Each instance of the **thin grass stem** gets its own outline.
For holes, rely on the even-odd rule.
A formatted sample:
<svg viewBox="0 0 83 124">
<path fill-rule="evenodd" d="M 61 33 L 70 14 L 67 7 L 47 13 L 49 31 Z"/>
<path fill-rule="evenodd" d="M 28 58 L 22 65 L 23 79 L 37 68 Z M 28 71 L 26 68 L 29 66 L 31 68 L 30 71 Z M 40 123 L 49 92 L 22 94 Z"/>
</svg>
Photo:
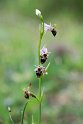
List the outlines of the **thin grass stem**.
<svg viewBox="0 0 83 124">
<path fill-rule="evenodd" d="M 24 116 L 25 112 L 28 102 L 29 101 L 27 101 L 24 106 L 22 114 L 21 124 L 25 123 L 24 122 Z"/>
</svg>

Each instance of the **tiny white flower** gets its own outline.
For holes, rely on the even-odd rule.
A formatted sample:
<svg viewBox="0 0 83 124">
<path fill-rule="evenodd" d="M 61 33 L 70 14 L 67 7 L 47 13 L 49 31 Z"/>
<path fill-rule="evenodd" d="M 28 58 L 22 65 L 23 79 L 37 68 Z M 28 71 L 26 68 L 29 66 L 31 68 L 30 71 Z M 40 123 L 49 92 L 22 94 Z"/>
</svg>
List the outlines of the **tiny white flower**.
<svg viewBox="0 0 83 124">
<path fill-rule="evenodd" d="M 54 37 L 55 37 L 57 32 L 56 33 L 55 27 L 50 24 L 51 25 L 49 25 L 45 23 L 44 24 L 44 30 L 45 32 L 50 31 L 51 31 Z"/>
<path fill-rule="evenodd" d="M 37 16 L 41 16 L 41 10 L 40 12 L 37 8 L 35 12 Z"/>
<path fill-rule="evenodd" d="M 8 105 L 8 112 L 11 112 L 11 109 Z"/>
<path fill-rule="evenodd" d="M 52 31 L 54 27 L 50 24 L 51 25 L 49 25 L 45 23 L 44 24 L 44 29 L 47 33 L 47 31 Z"/>
</svg>

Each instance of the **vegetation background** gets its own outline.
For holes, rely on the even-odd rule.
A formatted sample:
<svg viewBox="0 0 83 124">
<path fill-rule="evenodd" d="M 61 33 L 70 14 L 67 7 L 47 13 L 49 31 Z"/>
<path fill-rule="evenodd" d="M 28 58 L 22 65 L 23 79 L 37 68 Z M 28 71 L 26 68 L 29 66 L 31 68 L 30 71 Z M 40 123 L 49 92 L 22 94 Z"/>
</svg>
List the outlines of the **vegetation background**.
<svg viewBox="0 0 83 124">
<path fill-rule="evenodd" d="M 42 11 L 43 16 L 46 23 L 50 24 L 50 21 L 52 24 L 57 23 L 57 34 L 54 38 L 51 33 L 45 33 L 42 43 L 48 48 L 51 53 L 47 62 L 51 61 L 51 64 L 48 71 L 48 75 L 44 77 L 42 87 L 44 90 L 44 97 L 42 105 L 42 124 L 83 124 L 83 0 L 41 0 L 43 1 L 37 0 L 0 0 L 0 124 L 10 124 L 10 122 L 8 114 L 7 107 L 10 106 L 12 110 L 12 117 L 15 123 L 16 124 L 20 124 L 21 115 L 21 111 L 26 101 L 24 97 L 23 90 L 24 87 L 28 86 L 29 82 L 32 82 L 32 88 L 31 90 L 37 94 L 38 90 L 38 81 L 35 76 L 34 69 L 34 65 L 37 65 L 37 46 L 39 34 L 39 21 L 35 14 L 35 9 L 37 8 Z M 31 122 L 32 113 L 33 113 L 35 124 L 37 123 L 38 109 L 38 105 L 35 100 L 31 99 L 29 104 L 28 104 L 25 116 L 25 124 L 30 124 Z"/>
</svg>

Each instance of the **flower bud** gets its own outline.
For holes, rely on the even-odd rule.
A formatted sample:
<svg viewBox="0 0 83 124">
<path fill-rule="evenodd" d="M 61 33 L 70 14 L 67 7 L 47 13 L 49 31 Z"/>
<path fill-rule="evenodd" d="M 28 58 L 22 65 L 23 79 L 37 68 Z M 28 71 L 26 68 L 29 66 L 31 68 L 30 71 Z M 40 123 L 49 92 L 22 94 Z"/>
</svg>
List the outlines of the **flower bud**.
<svg viewBox="0 0 83 124">
<path fill-rule="evenodd" d="M 36 8 L 36 12 L 35 12 L 37 16 L 41 17 L 39 16 L 41 16 L 41 12 L 37 9 Z"/>
<path fill-rule="evenodd" d="M 8 112 L 11 112 L 11 108 L 9 106 L 8 108 Z"/>
</svg>

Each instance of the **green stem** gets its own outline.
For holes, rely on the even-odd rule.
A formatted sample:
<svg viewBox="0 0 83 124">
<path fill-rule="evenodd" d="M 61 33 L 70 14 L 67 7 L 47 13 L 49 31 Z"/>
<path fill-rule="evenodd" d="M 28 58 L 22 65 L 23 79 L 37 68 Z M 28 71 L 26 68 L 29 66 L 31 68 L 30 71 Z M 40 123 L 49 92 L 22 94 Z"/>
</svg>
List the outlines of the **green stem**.
<svg viewBox="0 0 83 124">
<path fill-rule="evenodd" d="M 24 106 L 22 114 L 21 124 L 23 124 L 24 116 L 25 111 L 28 103 L 30 101 L 27 101 Z M 38 96 L 34 95 L 37 101 L 40 102 L 40 100 L 36 97 Z M 14 123 L 13 122 L 13 124 L 14 124 Z"/>
<path fill-rule="evenodd" d="M 12 124 L 14 124 L 13 120 L 9 111 L 9 116 Z"/>
<path fill-rule="evenodd" d="M 38 64 L 40 65 L 40 52 L 41 42 L 44 32 L 44 24 L 43 17 L 41 17 L 42 25 L 40 32 L 40 35 L 38 45 L 38 61 L 39 63 Z"/>
<path fill-rule="evenodd" d="M 38 63 L 40 65 L 40 46 L 41 46 L 41 37 L 40 38 L 38 43 Z M 40 35 L 41 36 L 41 35 Z"/>
<path fill-rule="evenodd" d="M 42 78 L 39 78 L 39 100 L 40 98 L 39 107 L 39 124 L 41 124 L 41 88 Z"/>
<path fill-rule="evenodd" d="M 38 44 L 38 63 L 40 66 L 40 52 L 41 42 L 44 32 L 44 22 L 42 17 L 41 16 L 42 26 L 40 32 L 40 36 Z M 39 81 L 39 117 L 38 124 L 41 124 L 41 88 L 42 78 L 40 76 Z"/>
<path fill-rule="evenodd" d="M 36 98 L 37 101 L 40 102 L 39 98 L 34 94 L 34 96 L 32 97 Z"/>
<path fill-rule="evenodd" d="M 41 97 L 41 78 L 39 78 L 39 117 L 38 124 L 41 124 L 41 99 L 40 101 Z M 40 34 L 40 38 L 38 44 L 38 60 L 40 66 L 40 52 L 41 40 L 42 36 L 41 38 L 41 31 Z"/>
<path fill-rule="evenodd" d="M 23 124 L 24 116 L 25 110 L 28 103 L 28 101 L 27 101 L 24 106 L 22 114 L 22 117 L 21 124 Z"/>
</svg>

